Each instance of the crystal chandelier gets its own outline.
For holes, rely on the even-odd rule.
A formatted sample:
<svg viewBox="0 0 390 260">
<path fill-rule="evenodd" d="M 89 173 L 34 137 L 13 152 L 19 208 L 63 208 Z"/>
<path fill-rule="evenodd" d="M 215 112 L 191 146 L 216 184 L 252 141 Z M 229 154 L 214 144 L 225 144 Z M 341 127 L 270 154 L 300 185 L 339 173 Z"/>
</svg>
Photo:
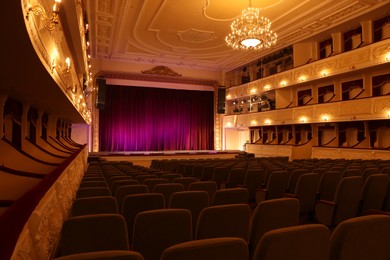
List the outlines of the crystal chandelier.
<svg viewBox="0 0 390 260">
<path fill-rule="evenodd" d="M 277 39 L 277 34 L 270 30 L 271 24 L 270 20 L 264 17 L 259 17 L 259 8 L 253 8 L 251 5 L 251 0 L 249 0 L 249 7 L 243 10 L 240 18 L 236 19 L 231 25 L 232 32 L 225 38 L 226 44 L 234 49 L 245 50 L 261 50 L 265 48 L 269 48 L 276 43 Z"/>
</svg>

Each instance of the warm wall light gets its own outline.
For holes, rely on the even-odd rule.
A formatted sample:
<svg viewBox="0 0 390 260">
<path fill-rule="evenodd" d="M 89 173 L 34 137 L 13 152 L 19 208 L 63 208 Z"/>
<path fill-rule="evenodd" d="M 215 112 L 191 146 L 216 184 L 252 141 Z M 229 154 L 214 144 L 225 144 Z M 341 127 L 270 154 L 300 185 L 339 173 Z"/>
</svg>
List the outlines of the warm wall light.
<svg viewBox="0 0 390 260">
<path fill-rule="evenodd" d="M 385 56 L 385 60 L 388 61 L 390 61 L 390 52 L 388 52 Z"/>
<path fill-rule="evenodd" d="M 231 127 L 232 126 L 231 122 L 227 122 L 226 125 L 226 127 Z"/>
<path fill-rule="evenodd" d="M 304 123 L 308 120 L 307 119 L 306 117 L 300 117 L 299 121 L 300 119 L 300 123 Z"/>
<path fill-rule="evenodd" d="M 269 91 L 271 87 L 270 86 L 270 85 L 265 85 L 264 88 L 264 90 L 268 91 L 268 89 Z"/>
<path fill-rule="evenodd" d="M 321 76 L 326 77 L 328 74 L 329 73 L 325 70 L 324 70 L 320 72 L 321 74 Z"/>
<path fill-rule="evenodd" d="M 31 13 L 37 16 L 39 15 L 41 20 L 42 20 L 44 26 L 47 30 L 51 31 L 55 30 L 57 25 L 59 22 L 59 5 L 61 1 L 62 0 L 55 0 L 55 2 L 53 6 L 52 14 L 50 18 L 47 16 L 46 11 L 40 3 L 39 5 L 39 3 L 32 7 L 29 7 L 26 14 L 26 19 L 28 20 L 30 16 L 30 12 Z"/>
<path fill-rule="evenodd" d="M 263 122 L 267 125 L 270 125 L 271 124 L 271 120 L 269 119 L 267 119 Z"/>
<path fill-rule="evenodd" d="M 299 79 L 300 82 L 304 82 L 306 78 L 305 76 L 301 76 Z"/>
<path fill-rule="evenodd" d="M 256 93 L 256 89 L 254 88 L 252 88 L 250 92 L 253 94 Z"/>
<path fill-rule="evenodd" d="M 284 87 L 287 85 L 287 82 L 284 80 L 280 82 L 280 85 Z"/>
<path fill-rule="evenodd" d="M 321 117 L 322 121 L 327 122 L 329 120 L 329 116 L 325 115 L 324 115 Z"/>
<path fill-rule="evenodd" d="M 231 94 L 228 94 L 226 97 L 226 99 L 230 99 L 232 97 Z"/>
<path fill-rule="evenodd" d="M 252 120 L 251 123 L 251 125 L 256 125 L 257 123 L 257 121 L 256 120 Z"/>
</svg>

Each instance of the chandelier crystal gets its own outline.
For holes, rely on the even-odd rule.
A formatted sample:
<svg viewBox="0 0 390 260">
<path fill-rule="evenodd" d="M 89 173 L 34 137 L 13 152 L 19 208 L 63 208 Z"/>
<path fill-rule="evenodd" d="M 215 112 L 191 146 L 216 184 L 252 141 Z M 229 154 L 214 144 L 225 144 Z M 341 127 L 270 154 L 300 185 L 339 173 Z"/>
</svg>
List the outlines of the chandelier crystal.
<svg viewBox="0 0 390 260">
<path fill-rule="evenodd" d="M 240 18 L 236 19 L 231 25 L 231 33 L 225 38 L 226 44 L 234 49 L 241 50 L 261 50 L 266 48 L 270 48 L 271 46 L 276 44 L 277 38 L 277 34 L 270 29 L 271 23 L 269 19 L 264 17 L 260 17 L 259 12 L 259 8 L 253 8 L 251 5 L 251 1 L 249 1 L 249 7 L 243 10 Z"/>
</svg>

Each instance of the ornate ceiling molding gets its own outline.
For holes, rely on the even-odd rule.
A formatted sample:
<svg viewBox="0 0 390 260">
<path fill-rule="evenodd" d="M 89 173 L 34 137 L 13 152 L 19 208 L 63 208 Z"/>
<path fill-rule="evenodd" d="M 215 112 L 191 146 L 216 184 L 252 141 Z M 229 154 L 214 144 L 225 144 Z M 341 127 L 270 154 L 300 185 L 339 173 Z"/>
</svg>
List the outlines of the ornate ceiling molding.
<svg viewBox="0 0 390 260">
<path fill-rule="evenodd" d="M 218 81 L 214 80 L 202 79 L 182 77 L 165 75 L 136 73 L 111 72 L 110 72 L 102 71 L 95 76 L 100 77 L 108 79 L 132 80 L 143 81 L 151 81 L 156 82 L 173 83 L 182 84 L 199 85 L 216 87 L 220 87 Z M 163 67 L 165 66 L 160 66 Z"/>
</svg>

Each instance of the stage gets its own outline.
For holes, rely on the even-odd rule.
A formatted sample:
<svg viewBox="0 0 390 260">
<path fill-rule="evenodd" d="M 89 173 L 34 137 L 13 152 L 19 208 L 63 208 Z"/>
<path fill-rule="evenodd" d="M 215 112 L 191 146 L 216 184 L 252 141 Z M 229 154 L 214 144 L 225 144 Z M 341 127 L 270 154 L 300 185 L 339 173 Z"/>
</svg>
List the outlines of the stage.
<svg viewBox="0 0 390 260">
<path fill-rule="evenodd" d="M 100 158 L 100 160 L 113 161 L 127 161 L 131 162 L 135 165 L 139 165 L 147 167 L 150 167 L 152 160 L 175 159 L 212 159 L 216 158 L 225 159 L 235 158 L 236 154 L 237 155 L 243 152 L 242 151 L 236 150 L 223 151 L 211 150 L 184 150 L 180 151 L 144 151 L 106 152 L 98 152 L 90 153 L 89 156 L 91 159 L 96 158 Z"/>
</svg>

